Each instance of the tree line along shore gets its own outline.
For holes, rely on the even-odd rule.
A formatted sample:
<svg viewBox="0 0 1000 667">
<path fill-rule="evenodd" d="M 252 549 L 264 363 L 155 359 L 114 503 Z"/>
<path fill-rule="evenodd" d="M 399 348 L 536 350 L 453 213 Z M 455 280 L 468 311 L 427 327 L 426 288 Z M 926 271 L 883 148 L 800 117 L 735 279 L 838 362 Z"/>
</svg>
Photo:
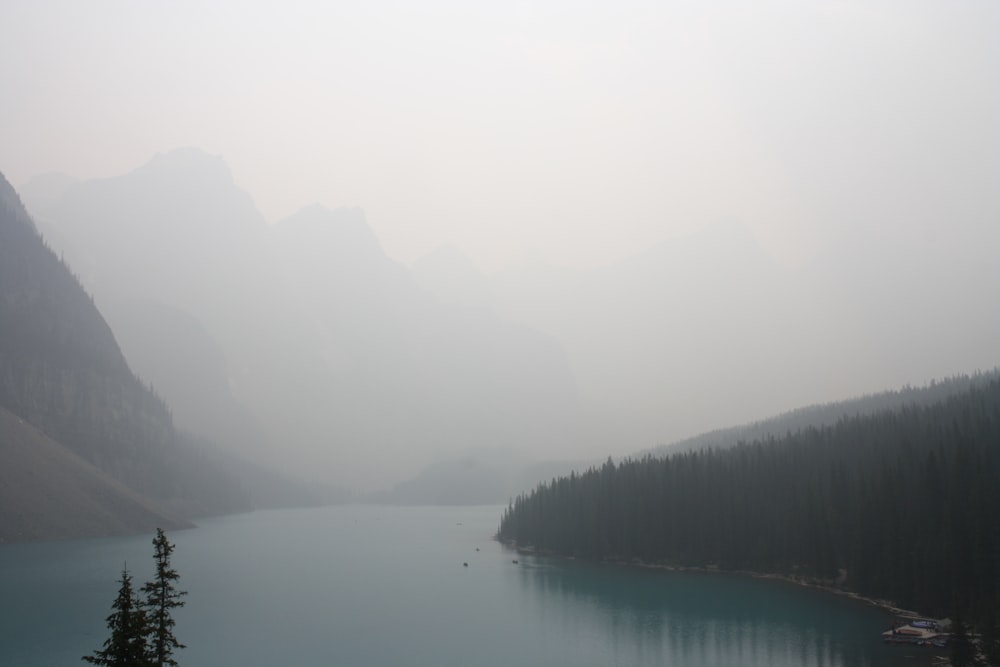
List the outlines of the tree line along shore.
<svg viewBox="0 0 1000 667">
<path fill-rule="evenodd" d="M 934 618 L 948 617 L 977 629 L 987 655 L 1000 654 L 1000 469 L 1000 379 L 990 376 L 949 397 L 928 405 L 913 404 L 838 420 L 834 423 L 739 443 L 732 447 L 605 462 L 602 466 L 547 482 L 513 500 L 503 514 L 497 536 L 501 541 L 558 555 L 668 567 L 717 569 L 765 574 L 825 587 L 873 601 L 894 610 L 915 609 Z"/>
</svg>

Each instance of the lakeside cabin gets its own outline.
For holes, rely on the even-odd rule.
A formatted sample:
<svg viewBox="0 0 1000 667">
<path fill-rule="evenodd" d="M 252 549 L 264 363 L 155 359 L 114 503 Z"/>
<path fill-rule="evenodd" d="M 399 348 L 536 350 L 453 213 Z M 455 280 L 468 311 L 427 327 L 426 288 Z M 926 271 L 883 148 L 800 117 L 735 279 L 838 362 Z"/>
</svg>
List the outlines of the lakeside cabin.
<svg viewBox="0 0 1000 667">
<path fill-rule="evenodd" d="M 886 643 L 899 644 L 910 644 L 924 646 L 942 647 L 946 645 L 950 636 L 948 632 L 951 623 L 948 619 L 940 620 L 913 618 L 905 618 L 893 623 L 892 627 L 882 633 L 883 639 Z"/>
</svg>

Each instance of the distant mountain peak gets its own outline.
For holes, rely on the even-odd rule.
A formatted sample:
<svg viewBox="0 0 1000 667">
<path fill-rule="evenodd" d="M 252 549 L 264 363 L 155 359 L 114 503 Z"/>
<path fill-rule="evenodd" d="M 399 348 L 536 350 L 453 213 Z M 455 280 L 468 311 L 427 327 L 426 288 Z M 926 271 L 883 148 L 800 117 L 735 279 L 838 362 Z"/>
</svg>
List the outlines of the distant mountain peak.
<svg viewBox="0 0 1000 667">
<path fill-rule="evenodd" d="M 49 208 L 44 201 L 28 201 L 29 205 L 40 205 L 46 223 L 68 236 L 73 243 L 82 243 L 84 234 L 101 234 L 132 246 L 183 249 L 187 256 L 226 252 L 265 232 L 268 224 L 254 205 L 251 197 L 236 184 L 226 161 L 197 148 L 180 148 L 156 155 L 143 165 L 121 176 L 81 181 L 71 187 Z M 80 229 L 74 231 L 64 222 L 71 219 L 79 220 Z M 106 238 L 101 249 L 109 249 Z"/>
<path fill-rule="evenodd" d="M 342 250 L 359 253 L 383 255 L 382 248 L 374 232 L 368 223 L 364 210 L 359 207 L 343 207 L 332 209 L 318 203 L 312 203 L 274 225 L 279 232 L 315 247 L 318 251 L 327 252 Z"/>
<path fill-rule="evenodd" d="M 168 176 L 185 181 L 193 181 L 214 186 L 234 184 L 231 172 L 227 164 L 221 156 L 214 156 L 199 148 L 187 147 L 175 149 L 164 153 L 157 153 L 153 158 L 133 173 L 158 177 Z"/>
</svg>

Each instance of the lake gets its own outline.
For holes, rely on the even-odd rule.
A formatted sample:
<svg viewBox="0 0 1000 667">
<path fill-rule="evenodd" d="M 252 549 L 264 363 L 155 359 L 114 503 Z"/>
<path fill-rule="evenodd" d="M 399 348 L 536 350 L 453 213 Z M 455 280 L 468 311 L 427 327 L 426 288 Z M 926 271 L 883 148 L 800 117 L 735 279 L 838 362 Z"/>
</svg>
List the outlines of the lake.
<svg viewBox="0 0 1000 667">
<path fill-rule="evenodd" d="M 501 507 L 402 507 L 346 506 L 261 512 L 205 520 L 195 529 L 169 534 L 188 605 L 175 613 L 177 638 L 189 647 L 176 654 L 181 667 L 275 666 L 544 666 L 672 665 L 677 667 L 768 666 L 877 667 L 915 664 L 914 656 L 928 660 L 926 649 L 884 646 L 878 638 L 892 616 L 866 604 L 785 583 L 724 574 L 668 572 L 516 554 L 492 540 Z M 79 657 L 100 647 L 107 635 L 105 620 L 117 591 L 119 571 L 126 560 L 138 586 L 152 576 L 152 534 L 136 537 L 0 546 L 0 667 L 51 667 L 83 664 Z"/>
</svg>

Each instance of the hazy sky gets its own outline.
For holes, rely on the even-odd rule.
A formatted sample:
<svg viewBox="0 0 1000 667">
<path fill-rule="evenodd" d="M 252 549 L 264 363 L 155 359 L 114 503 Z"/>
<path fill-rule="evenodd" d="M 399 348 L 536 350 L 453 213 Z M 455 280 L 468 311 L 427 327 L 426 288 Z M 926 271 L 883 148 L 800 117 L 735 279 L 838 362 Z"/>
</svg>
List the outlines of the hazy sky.
<svg viewBox="0 0 1000 667">
<path fill-rule="evenodd" d="M 488 270 L 531 256 L 570 266 L 599 265 L 720 219 L 742 221 L 783 261 L 794 264 L 855 225 L 872 223 L 936 235 L 943 219 L 984 218 L 997 224 L 1000 151 L 1000 2 L 986 1 L 672 2 L 446 2 L 61 1 L 4 0 L 0 6 L 0 169 L 17 185 L 42 172 L 61 171 L 80 177 L 119 175 L 176 146 L 196 146 L 223 157 L 268 220 L 277 220 L 312 202 L 362 206 L 389 255 L 408 263 L 448 240 Z"/>
</svg>

